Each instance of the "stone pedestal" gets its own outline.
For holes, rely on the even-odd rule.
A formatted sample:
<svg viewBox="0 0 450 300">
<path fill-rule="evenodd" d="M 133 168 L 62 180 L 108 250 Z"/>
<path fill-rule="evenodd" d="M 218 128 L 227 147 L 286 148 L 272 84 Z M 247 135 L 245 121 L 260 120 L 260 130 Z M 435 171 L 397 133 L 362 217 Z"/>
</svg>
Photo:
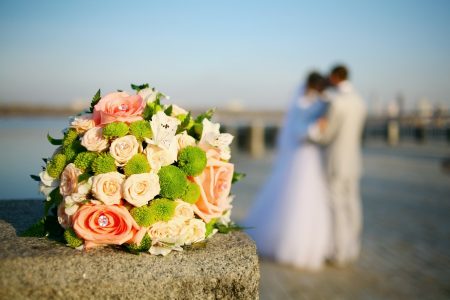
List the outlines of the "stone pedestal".
<svg viewBox="0 0 450 300">
<path fill-rule="evenodd" d="M 39 211 L 40 207 L 39 202 L 25 201 L 0 201 L 0 269 L 0 299 L 258 299 L 259 271 L 258 260 L 254 243 L 242 231 L 224 235 L 218 234 L 208 241 L 204 247 L 193 248 L 179 253 L 174 252 L 165 257 L 157 257 L 146 254 L 136 255 L 110 248 L 99 249 L 86 252 L 72 249 L 59 243 L 42 238 L 22 238 L 16 236 L 16 231 L 10 223 L 20 230 L 24 229 L 25 225 L 23 221 L 14 224 L 14 218 L 22 218 L 33 217 L 33 213 L 27 214 L 27 210 L 32 210 L 33 206 Z"/>
</svg>

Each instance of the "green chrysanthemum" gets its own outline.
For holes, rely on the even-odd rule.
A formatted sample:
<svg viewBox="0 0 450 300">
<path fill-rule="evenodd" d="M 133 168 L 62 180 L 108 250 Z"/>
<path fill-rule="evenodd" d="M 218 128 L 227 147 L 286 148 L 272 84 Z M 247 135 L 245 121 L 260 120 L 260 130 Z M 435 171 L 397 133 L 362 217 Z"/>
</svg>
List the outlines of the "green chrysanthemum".
<svg viewBox="0 0 450 300">
<path fill-rule="evenodd" d="M 134 252 L 145 252 L 149 250 L 151 246 L 151 241 L 152 243 L 150 236 L 146 233 L 143 238 L 140 245 L 133 244 L 129 244 L 125 247 L 127 247 L 129 251 Z"/>
<path fill-rule="evenodd" d="M 131 215 L 137 223 L 138 225 L 146 227 L 150 226 L 152 223 L 151 211 L 149 206 L 145 205 L 140 207 L 135 207 L 129 211 Z"/>
<path fill-rule="evenodd" d="M 192 204 L 196 203 L 200 196 L 200 188 L 196 183 L 188 181 L 188 184 L 184 194 L 182 197 L 182 200 L 191 204 Z"/>
<path fill-rule="evenodd" d="M 66 165 L 66 157 L 64 154 L 58 153 L 60 154 L 55 154 L 51 160 L 47 163 L 47 165 L 46 169 L 49 175 L 54 178 L 59 178 L 60 175 L 64 169 Z"/>
<path fill-rule="evenodd" d="M 69 163 L 74 161 L 77 155 L 78 154 L 82 152 L 86 151 L 86 150 L 81 144 L 80 140 L 74 140 L 71 144 L 65 147 L 63 147 L 63 152 L 66 156 L 67 162 Z"/>
<path fill-rule="evenodd" d="M 99 155 L 95 152 L 80 152 L 76 157 L 74 163 L 76 167 L 84 171 L 89 170 L 90 170 L 93 162 L 98 156 Z"/>
<path fill-rule="evenodd" d="M 126 123 L 122 122 L 114 122 L 106 125 L 103 129 L 103 136 L 107 138 L 119 137 L 123 137 L 124 136 L 128 133 L 129 129 L 128 125 Z"/>
<path fill-rule="evenodd" d="M 186 175 L 191 176 L 195 176 L 200 175 L 206 166 L 207 160 L 206 154 L 203 150 L 198 147 L 194 146 L 187 146 L 179 152 L 178 159 L 178 166 Z"/>
<path fill-rule="evenodd" d="M 69 129 L 64 135 L 63 141 L 62 144 L 63 148 L 69 147 L 74 141 L 78 139 L 78 134 L 75 129 Z"/>
<path fill-rule="evenodd" d="M 141 154 L 136 154 L 128 161 L 124 168 L 124 172 L 126 176 L 131 176 L 132 174 L 149 173 L 151 168 L 145 155 Z"/>
<path fill-rule="evenodd" d="M 91 167 L 93 172 L 97 175 L 99 174 L 113 172 L 117 171 L 115 163 L 115 159 L 109 154 L 100 154 L 98 157 L 93 160 L 92 165 Z"/>
<path fill-rule="evenodd" d="M 131 134 L 135 136 L 138 140 L 144 140 L 144 138 L 151 138 L 152 136 L 152 132 L 151 127 L 149 122 L 144 120 L 140 120 L 130 124 L 130 130 Z"/>
<path fill-rule="evenodd" d="M 76 248 L 82 245 L 83 244 L 83 240 L 78 237 L 72 228 L 69 228 L 64 231 L 64 237 L 68 245 L 73 248 Z"/>
<path fill-rule="evenodd" d="M 171 199 L 181 198 L 184 194 L 187 187 L 187 179 L 185 174 L 178 168 L 172 165 L 162 167 L 158 173 L 160 185 L 160 196 Z"/>
<path fill-rule="evenodd" d="M 152 224 L 161 221 L 169 221 L 174 215 L 177 204 L 175 201 L 169 199 L 163 198 L 159 198 L 161 199 L 155 199 L 151 201 L 149 206 L 150 212 L 151 225 Z"/>
</svg>

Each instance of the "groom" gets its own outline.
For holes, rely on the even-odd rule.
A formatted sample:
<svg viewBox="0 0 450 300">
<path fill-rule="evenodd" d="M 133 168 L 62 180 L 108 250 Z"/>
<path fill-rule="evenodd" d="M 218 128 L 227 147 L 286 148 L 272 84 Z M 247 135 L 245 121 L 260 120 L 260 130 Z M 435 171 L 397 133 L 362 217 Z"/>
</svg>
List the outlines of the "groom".
<svg viewBox="0 0 450 300">
<path fill-rule="evenodd" d="M 332 261 L 338 265 L 344 265 L 357 259 L 360 251 L 360 236 L 362 229 L 362 216 L 360 199 L 359 184 L 361 173 L 361 156 L 360 151 L 362 134 L 366 113 L 365 105 L 348 80 L 348 71 L 345 66 L 339 65 L 333 68 L 329 76 L 329 80 L 334 89 L 329 94 L 330 105 L 325 121 L 320 121 L 309 129 L 309 139 L 313 142 L 327 146 L 327 176 L 331 199 L 331 207 L 333 219 L 332 230 L 334 240 L 332 256 Z"/>
</svg>

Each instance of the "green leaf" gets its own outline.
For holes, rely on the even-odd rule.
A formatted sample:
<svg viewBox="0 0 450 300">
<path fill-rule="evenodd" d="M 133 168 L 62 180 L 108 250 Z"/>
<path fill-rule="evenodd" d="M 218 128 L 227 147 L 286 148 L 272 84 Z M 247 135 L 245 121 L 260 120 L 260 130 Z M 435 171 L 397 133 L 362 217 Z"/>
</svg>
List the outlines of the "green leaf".
<svg viewBox="0 0 450 300">
<path fill-rule="evenodd" d="M 162 108 L 160 104 L 156 103 L 156 101 L 153 102 L 149 104 L 147 104 L 144 110 L 143 115 L 144 120 L 150 121 L 153 115 L 162 110 Z"/>
<path fill-rule="evenodd" d="M 180 125 L 178 126 L 176 134 L 178 134 L 182 132 L 187 129 L 190 124 L 191 118 L 191 112 L 188 112 L 188 113 L 182 121 Z"/>
<path fill-rule="evenodd" d="M 87 181 L 91 176 L 92 175 L 88 173 L 84 173 L 78 176 L 78 182 L 80 183 L 84 181 Z"/>
<path fill-rule="evenodd" d="M 247 174 L 243 173 L 234 172 L 233 175 L 232 179 L 232 183 L 235 183 L 246 177 L 246 175 Z"/>
<path fill-rule="evenodd" d="M 45 217 L 44 217 L 31 226 L 21 234 L 20 235 L 20 236 L 25 237 L 45 237 L 47 233 L 45 229 Z"/>
<path fill-rule="evenodd" d="M 171 105 L 165 109 L 164 112 L 167 116 L 171 116 L 173 110 L 173 106 Z"/>
<path fill-rule="evenodd" d="M 45 218 L 44 227 L 47 234 L 49 238 L 50 238 L 63 242 L 65 241 L 63 236 L 64 232 L 64 230 L 59 223 L 58 220 L 57 216 L 50 215 Z"/>
<path fill-rule="evenodd" d="M 50 200 L 49 201 L 45 201 L 44 206 L 44 216 L 47 216 L 50 209 L 57 206 L 62 202 L 63 198 L 61 194 L 60 195 L 59 187 L 57 187 L 51 192 L 50 192 L 49 196 Z"/>
<path fill-rule="evenodd" d="M 211 119 L 215 112 L 215 109 L 209 109 L 209 110 L 199 115 L 195 120 L 196 123 L 203 123 L 201 122 L 205 119 L 211 120 Z"/>
<path fill-rule="evenodd" d="M 243 227 L 233 223 L 232 223 L 227 226 L 222 224 L 215 224 L 215 226 L 218 230 L 219 233 L 226 234 L 233 231 L 241 231 L 248 228 L 244 227 Z"/>
<path fill-rule="evenodd" d="M 39 176 L 37 175 L 30 175 L 31 178 L 35 181 L 39 182 L 41 180 Z"/>
<path fill-rule="evenodd" d="M 63 139 L 56 139 L 51 137 L 49 133 L 47 134 L 47 138 L 50 143 L 50 144 L 55 145 L 62 145 Z"/>
<path fill-rule="evenodd" d="M 101 90 L 99 89 L 93 97 L 91 101 L 90 110 L 88 111 L 92 113 L 94 109 L 94 106 L 100 101 L 101 97 Z"/>
<path fill-rule="evenodd" d="M 147 83 L 139 85 L 133 84 L 131 84 L 131 88 L 137 92 L 146 88 L 149 88 L 149 84 Z"/>
</svg>

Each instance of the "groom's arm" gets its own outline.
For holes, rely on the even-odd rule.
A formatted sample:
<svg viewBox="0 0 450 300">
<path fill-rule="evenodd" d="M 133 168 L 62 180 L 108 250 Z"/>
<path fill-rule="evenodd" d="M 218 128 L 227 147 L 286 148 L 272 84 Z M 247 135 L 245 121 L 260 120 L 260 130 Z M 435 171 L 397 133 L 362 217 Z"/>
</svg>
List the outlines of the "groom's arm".
<svg viewBox="0 0 450 300">
<path fill-rule="evenodd" d="M 330 143 L 335 137 L 341 125 L 341 117 L 339 113 L 338 108 L 335 102 L 329 106 L 329 108 L 326 119 L 326 123 L 321 122 L 317 122 L 309 127 L 308 132 L 308 140 L 314 143 L 325 145 Z"/>
</svg>

